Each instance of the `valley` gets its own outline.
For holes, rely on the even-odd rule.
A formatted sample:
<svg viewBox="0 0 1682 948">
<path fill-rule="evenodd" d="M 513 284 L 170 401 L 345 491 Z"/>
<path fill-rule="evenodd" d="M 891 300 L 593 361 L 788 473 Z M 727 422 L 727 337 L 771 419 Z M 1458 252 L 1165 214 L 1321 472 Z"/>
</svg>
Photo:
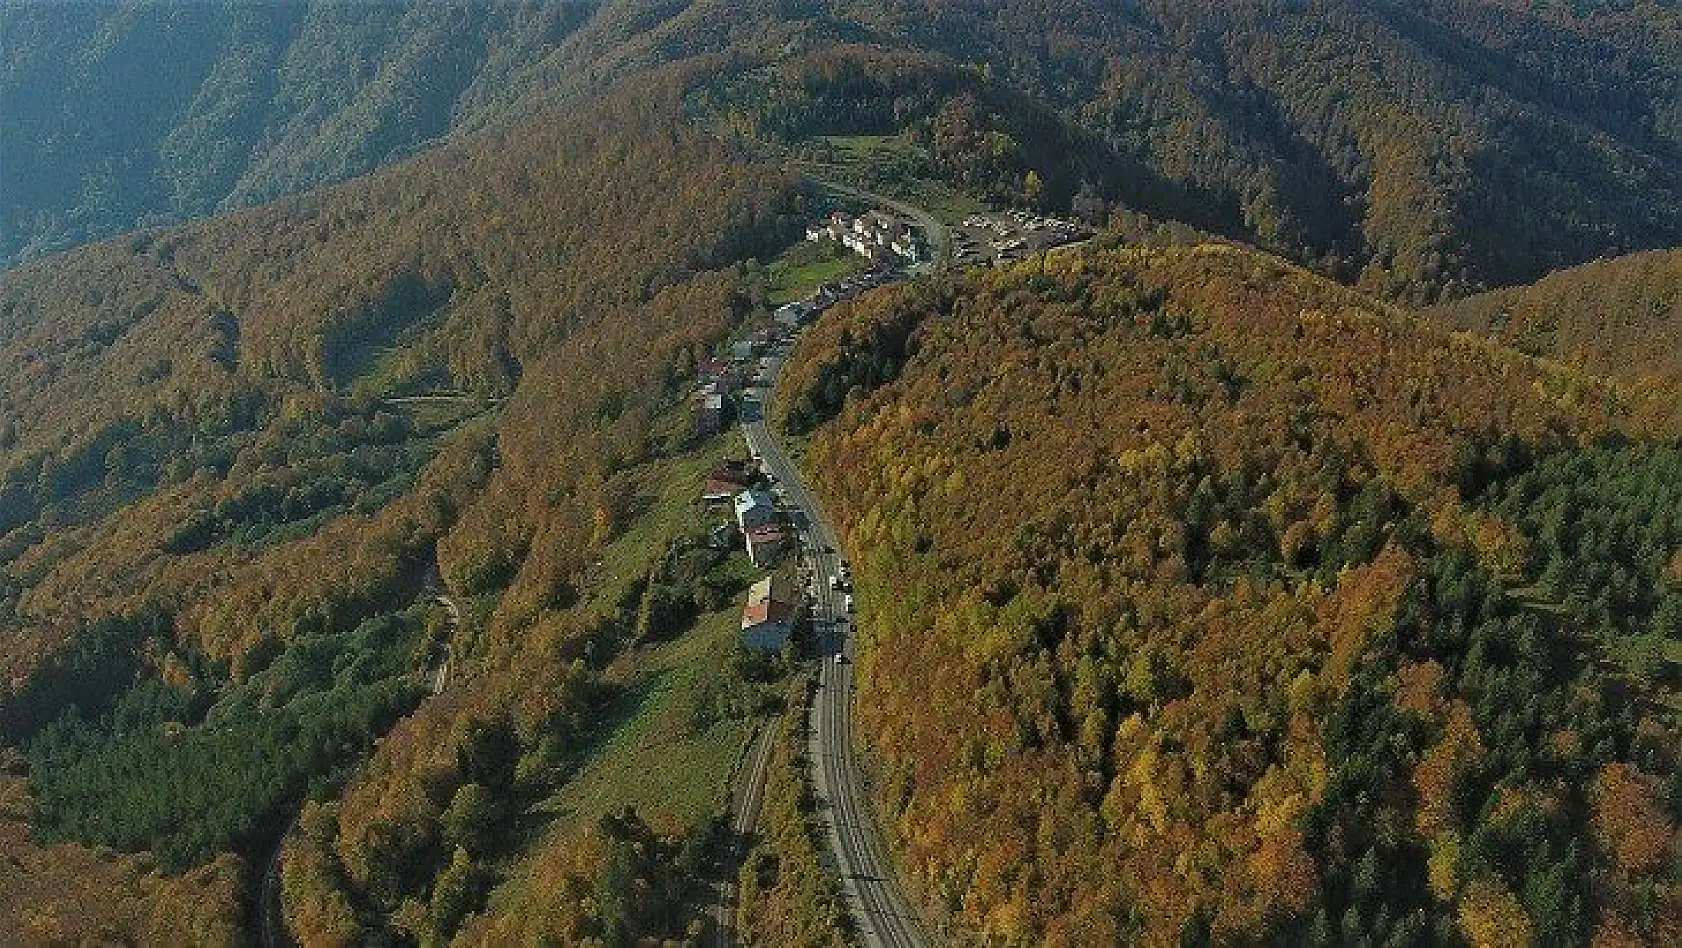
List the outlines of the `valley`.
<svg viewBox="0 0 1682 948">
<path fill-rule="evenodd" d="M 183 5 L 97 1 L 0 9 L 0 667 L 0 943 L 385 945 L 1670 945 L 1682 938 L 1682 549 L 1682 270 L 1682 15 L 1673 3 L 1313 2 L 558 0 Z"/>
</svg>

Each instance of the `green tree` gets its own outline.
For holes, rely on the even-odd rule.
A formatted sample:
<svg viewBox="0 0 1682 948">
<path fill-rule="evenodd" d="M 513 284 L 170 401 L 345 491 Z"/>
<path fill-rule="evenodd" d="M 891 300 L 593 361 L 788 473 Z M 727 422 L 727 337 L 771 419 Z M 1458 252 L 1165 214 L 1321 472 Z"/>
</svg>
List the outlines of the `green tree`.
<svg viewBox="0 0 1682 948">
<path fill-rule="evenodd" d="M 463 785 L 456 791 L 449 806 L 441 817 L 446 841 L 475 854 L 484 854 L 488 847 L 492 832 L 500 816 L 500 808 L 490 790 L 480 783 L 471 782 Z"/>
<path fill-rule="evenodd" d="M 1046 192 L 1044 180 L 1037 170 L 1028 170 L 1024 180 L 1024 198 L 1029 205 L 1038 209 L 1043 209 L 1046 196 Z"/>
<path fill-rule="evenodd" d="M 450 863 L 436 880 L 428 913 L 434 932 L 443 940 L 453 934 L 460 921 L 473 907 L 478 895 L 478 874 L 466 849 L 458 845 L 454 850 Z"/>
</svg>

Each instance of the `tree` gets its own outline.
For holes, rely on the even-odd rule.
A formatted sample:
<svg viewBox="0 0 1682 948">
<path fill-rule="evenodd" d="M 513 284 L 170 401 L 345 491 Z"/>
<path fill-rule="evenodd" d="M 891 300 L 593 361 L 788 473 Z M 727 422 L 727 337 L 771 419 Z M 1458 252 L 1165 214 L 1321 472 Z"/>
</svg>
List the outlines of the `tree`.
<svg viewBox="0 0 1682 948">
<path fill-rule="evenodd" d="M 1531 927 L 1530 922 L 1518 900 L 1498 879 L 1484 879 L 1472 883 L 1462 899 L 1459 916 L 1463 932 L 1475 948 L 1524 948 L 1531 944 Z"/>
<path fill-rule="evenodd" d="M 428 911 L 428 920 L 439 937 L 446 940 L 452 935 L 462 919 L 472 909 L 478 898 L 478 875 L 469 854 L 465 848 L 458 846 L 453 851 L 449 865 L 436 878 Z"/>
<path fill-rule="evenodd" d="M 1044 180 L 1038 171 L 1030 169 L 1024 178 L 1023 189 L 1024 199 L 1028 205 L 1037 209 L 1043 209 L 1046 198 L 1046 189 Z"/>
<path fill-rule="evenodd" d="M 483 855 L 487 850 L 492 832 L 500 816 L 499 808 L 492 792 L 480 783 L 470 782 L 459 787 L 441 818 L 446 842 L 463 848 L 471 854 Z"/>
</svg>

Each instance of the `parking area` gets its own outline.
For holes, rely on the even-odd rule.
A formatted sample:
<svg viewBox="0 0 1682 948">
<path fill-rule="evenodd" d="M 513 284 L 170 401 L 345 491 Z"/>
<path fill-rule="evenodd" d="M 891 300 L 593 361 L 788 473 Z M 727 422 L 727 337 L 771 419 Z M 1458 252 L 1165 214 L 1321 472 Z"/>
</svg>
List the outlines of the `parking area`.
<svg viewBox="0 0 1682 948">
<path fill-rule="evenodd" d="M 1013 262 L 1033 253 L 1085 240 L 1093 234 L 1090 230 L 1076 223 L 1019 210 L 974 214 L 952 228 L 953 263 L 959 266 L 972 266 Z"/>
</svg>

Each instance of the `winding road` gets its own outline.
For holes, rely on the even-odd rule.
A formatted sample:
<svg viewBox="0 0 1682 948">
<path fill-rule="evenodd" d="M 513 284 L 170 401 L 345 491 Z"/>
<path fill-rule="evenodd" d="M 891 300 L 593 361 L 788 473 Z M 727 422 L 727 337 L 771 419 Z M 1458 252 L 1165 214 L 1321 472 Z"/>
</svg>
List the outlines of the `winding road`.
<svg viewBox="0 0 1682 948">
<path fill-rule="evenodd" d="M 807 525 L 802 537 L 806 558 L 816 574 L 812 616 L 821 662 L 818 690 L 811 704 L 809 755 L 818 802 L 850 915 L 857 922 L 860 941 L 867 946 L 921 946 L 929 943 L 915 912 L 897 882 L 895 870 L 872 815 L 871 804 L 855 760 L 850 724 L 853 689 L 853 645 L 843 591 L 829 589 L 828 577 L 837 573 L 842 561 L 838 536 L 816 499 L 755 406 L 744 412 L 742 429 L 751 452 L 762 459 L 762 467 L 782 485 L 787 504 L 801 511 Z M 777 357 L 767 384 L 772 387 L 782 367 Z"/>
<path fill-rule="evenodd" d="M 838 535 L 763 418 L 763 399 L 743 405 L 742 428 L 750 453 L 762 459 L 763 468 L 783 486 L 785 502 L 803 515 L 802 553 L 816 578 L 812 617 L 820 660 L 818 689 L 808 709 L 809 760 L 835 871 L 839 874 L 849 915 L 857 922 L 859 941 L 868 946 L 924 946 L 931 942 L 897 882 L 894 867 L 873 818 L 871 804 L 854 760 L 850 725 L 853 672 L 850 620 L 842 591 L 829 589 L 828 580 L 842 565 Z M 776 723 L 765 724 L 736 778 L 732 796 L 732 839 L 729 867 L 737 866 L 757 821 Z M 945 270 L 952 261 L 950 229 L 925 210 L 887 196 L 812 175 L 814 184 L 834 194 L 883 206 L 916 222 L 926 235 L 930 258 L 910 268 L 913 275 Z M 732 946 L 736 890 L 734 873 L 726 870 L 714 908 L 717 945 Z M 776 355 L 762 391 L 769 394 L 780 375 L 783 358 Z"/>
<path fill-rule="evenodd" d="M 910 268 L 913 274 L 945 269 L 951 260 L 951 241 L 949 229 L 926 210 L 878 193 L 866 191 L 829 179 L 813 177 L 810 179 L 823 189 L 839 195 L 880 205 L 915 221 L 925 234 L 931 251 L 929 259 Z"/>
</svg>

